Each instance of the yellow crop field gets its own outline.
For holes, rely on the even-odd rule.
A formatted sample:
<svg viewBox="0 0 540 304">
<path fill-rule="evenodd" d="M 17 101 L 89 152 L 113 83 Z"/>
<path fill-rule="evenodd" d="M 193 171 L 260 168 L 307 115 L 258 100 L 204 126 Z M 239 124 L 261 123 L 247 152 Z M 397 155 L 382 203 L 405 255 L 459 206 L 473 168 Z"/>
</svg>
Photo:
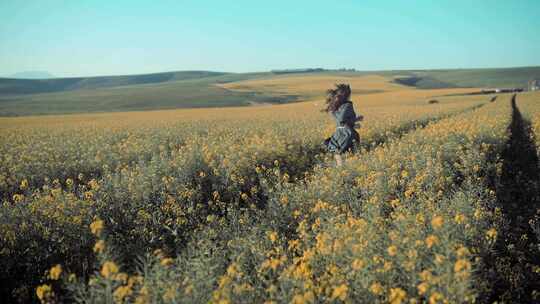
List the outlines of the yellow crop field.
<svg viewBox="0 0 540 304">
<path fill-rule="evenodd" d="M 457 94 L 478 91 L 478 89 L 473 88 L 457 89 L 419 90 L 392 82 L 393 78 L 375 75 L 355 76 L 307 75 L 285 75 L 264 79 L 260 79 L 241 81 L 223 84 L 222 87 L 231 90 L 278 94 L 297 94 L 303 96 L 308 96 L 315 100 L 323 97 L 327 89 L 332 87 L 336 83 L 348 83 L 354 88 L 362 88 L 359 90 L 353 90 L 352 99 L 358 98 L 360 95 L 375 94 L 375 96 L 365 96 L 368 101 L 376 101 L 385 100 L 397 97 L 404 98 L 425 98 L 436 95 L 442 95 Z"/>
<path fill-rule="evenodd" d="M 0 304 L 192 304 L 483 304 L 540 303 L 540 47 L 538 1 L 382 1 L 152 1 L 47 1 L 0 0 Z"/>
<path fill-rule="evenodd" d="M 304 102 L 267 106 L 0 118 L 0 278 L 7 284 L 1 287 L 1 295 L 24 302 L 149 303 L 468 303 L 519 298 L 531 302 L 540 300 L 539 265 L 540 212 L 533 207 L 540 203 L 538 160 L 540 121 L 540 93 L 498 94 L 495 100 L 485 95 L 464 95 L 476 89 L 419 90 L 392 83 L 391 79 L 380 76 L 289 76 L 234 82 L 220 85 L 227 89 L 309 96 Z M 338 167 L 320 143 L 334 131 L 336 125 L 329 115 L 322 112 L 324 90 L 339 81 L 350 83 L 356 93 L 352 97 L 356 112 L 366 117 L 359 129 L 360 149 L 346 155 L 343 167 Z"/>
<path fill-rule="evenodd" d="M 301 76 L 293 75 L 286 75 L 265 79 L 248 80 L 224 84 L 223 87 L 234 90 L 259 91 L 259 92 L 270 91 L 276 91 L 283 94 L 292 93 L 302 93 L 323 95 L 326 89 L 330 88 L 335 83 L 348 83 L 353 87 L 362 88 L 362 91 L 390 91 L 411 89 L 401 85 L 392 83 L 390 78 L 375 75 L 357 76 L 348 77 L 346 76 L 316 75 Z"/>
</svg>

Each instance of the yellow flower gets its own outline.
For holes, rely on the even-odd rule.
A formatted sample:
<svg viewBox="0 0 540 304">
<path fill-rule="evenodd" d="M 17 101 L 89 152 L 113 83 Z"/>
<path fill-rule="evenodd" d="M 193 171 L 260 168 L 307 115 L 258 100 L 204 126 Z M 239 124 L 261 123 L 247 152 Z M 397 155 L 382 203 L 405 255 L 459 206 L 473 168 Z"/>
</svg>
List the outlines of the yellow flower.
<svg viewBox="0 0 540 304">
<path fill-rule="evenodd" d="M 137 283 L 138 284 L 143 284 L 144 280 L 144 277 L 140 275 L 136 275 L 131 277 L 130 277 L 128 281 L 128 285 L 133 285 Z"/>
<path fill-rule="evenodd" d="M 176 295 L 176 289 L 173 287 L 169 287 L 163 295 L 162 297 L 164 301 L 171 301 L 175 299 Z"/>
<path fill-rule="evenodd" d="M 293 275 L 297 278 L 307 278 L 311 275 L 311 271 L 308 264 L 303 262 L 301 263 L 295 267 Z"/>
<path fill-rule="evenodd" d="M 445 258 L 443 255 L 437 254 L 435 256 L 435 262 L 438 264 L 442 264 L 444 262 Z"/>
<path fill-rule="evenodd" d="M 303 294 L 296 294 L 293 298 L 291 302 L 293 304 L 300 304 L 313 303 L 314 301 L 314 296 L 312 292 L 307 292 Z"/>
<path fill-rule="evenodd" d="M 193 291 L 194 287 L 193 285 L 190 285 L 186 287 L 184 291 L 185 294 L 187 295 L 191 295 Z"/>
<path fill-rule="evenodd" d="M 93 251 L 96 253 L 102 253 L 104 251 L 105 247 L 105 242 L 102 240 L 98 240 L 95 244 L 93 248 Z"/>
<path fill-rule="evenodd" d="M 420 295 L 424 295 L 427 292 L 429 288 L 429 284 L 425 282 L 420 283 L 417 287 L 419 296 Z"/>
<path fill-rule="evenodd" d="M 418 257 L 418 253 L 417 250 L 413 249 L 410 249 L 407 254 L 408 257 L 412 260 L 416 259 Z"/>
<path fill-rule="evenodd" d="M 359 270 L 364 267 L 365 264 L 363 260 L 359 259 L 355 259 L 352 264 L 353 271 L 354 270 Z"/>
<path fill-rule="evenodd" d="M 471 265 L 469 261 L 465 259 L 459 259 L 454 265 L 454 271 L 457 273 L 463 272 L 467 272 L 471 270 Z"/>
<path fill-rule="evenodd" d="M 342 284 L 341 286 L 335 287 L 332 293 L 331 298 L 332 300 L 339 299 L 342 301 L 344 301 L 347 297 L 348 290 L 348 286 L 346 284 Z"/>
<path fill-rule="evenodd" d="M 27 179 L 23 179 L 20 184 L 20 189 L 22 190 L 26 190 L 24 189 L 28 188 L 28 186 L 29 184 Z"/>
<path fill-rule="evenodd" d="M 269 233 L 268 236 L 271 241 L 272 242 L 276 242 L 278 238 L 278 234 L 274 231 L 273 231 Z"/>
<path fill-rule="evenodd" d="M 430 248 L 438 243 L 439 241 L 438 237 L 434 235 L 429 235 L 426 239 L 425 241 L 428 248 Z"/>
<path fill-rule="evenodd" d="M 460 224 L 464 222 L 465 220 L 465 215 L 461 214 L 456 214 L 454 218 L 454 221 L 458 224 Z"/>
<path fill-rule="evenodd" d="M 89 181 L 88 184 L 92 190 L 97 190 L 95 191 L 99 190 L 100 187 L 98 183 L 95 179 L 93 179 Z"/>
<path fill-rule="evenodd" d="M 92 191 L 85 191 L 84 194 L 84 198 L 87 200 L 91 200 L 94 196 Z"/>
<path fill-rule="evenodd" d="M 171 258 L 165 258 L 161 260 L 160 263 L 163 266 L 168 266 L 173 264 L 174 260 Z"/>
<path fill-rule="evenodd" d="M 126 273 L 122 272 L 121 272 L 117 274 L 115 274 L 113 279 L 117 281 L 127 282 L 128 278 L 128 275 Z"/>
<path fill-rule="evenodd" d="M 420 273 L 420 278 L 425 281 L 430 281 L 432 279 L 432 275 L 430 271 L 426 270 L 425 270 Z"/>
<path fill-rule="evenodd" d="M 261 265 L 261 266 L 263 269 L 270 268 L 273 270 L 275 270 L 280 266 L 282 261 L 280 259 L 274 258 L 269 258 L 269 259 L 264 261 Z"/>
<path fill-rule="evenodd" d="M 469 254 L 469 251 L 467 247 L 462 246 L 456 250 L 456 255 L 459 257 L 464 257 L 464 256 Z"/>
<path fill-rule="evenodd" d="M 120 303 L 122 303 L 126 297 L 130 295 L 132 292 L 131 286 L 127 285 L 125 286 L 121 286 L 116 289 L 113 293 L 113 296 L 115 300 L 115 302 Z"/>
<path fill-rule="evenodd" d="M 103 221 L 98 219 L 91 223 L 90 226 L 91 232 L 95 235 L 99 235 L 103 229 L 104 227 L 104 223 Z"/>
<path fill-rule="evenodd" d="M 239 274 L 239 270 L 237 264 L 238 263 L 232 262 L 227 268 L 227 275 L 231 277 L 234 277 L 238 275 Z"/>
<path fill-rule="evenodd" d="M 146 304 L 150 303 L 149 298 L 148 300 L 148 296 L 144 295 L 140 295 L 135 298 L 135 304 Z"/>
<path fill-rule="evenodd" d="M 153 253 L 156 257 L 160 258 L 164 258 L 165 255 L 162 249 L 157 249 L 153 251 Z"/>
<path fill-rule="evenodd" d="M 118 272 L 118 267 L 114 262 L 110 261 L 106 261 L 103 265 L 101 271 L 101 275 L 106 278 L 108 278 L 112 275 Z"/>
<path fill-rule="evenodd" d="M 489 241 L 494 241 L 497 237 L 497 230 L 494 228 L 489 229 L 486 233 L 486 236 Z"/>
<path fill-rule="evenodd" d="M 409 199 L 413 196 L 414 192 L 415 191 L 411 189 L 407 189 L 409 190 L 406 190 L 404 194 L 406 198 L 410 198 Z"/>
<path fill-rule="evenodd" d="M 369 287 L 370 292 L 376 295 L 381 295 L 383 292 L 383 288 L 381 284 L 377 282 L 376 282 L 372 284 L 371 283 L 370 289 Z"/>
<path fill-rule="evenodd" d="M 483 213 L 481 209 L 476 209 L 474 213 L 474 217 L 477 219 L 480 219 L 481 218 Z"/>
<path fill-rule="evenodd" d="M 282 178 L 284 182 L 289 181 L 287 180 L 291 177 L 286 173 L 285 173 Z"/>
<path fill-rule="evenodd" d="M 398 250 L 396 246 L 394 245 L 392 245 L 387 248 L 387 251 L 390 256 L 394 256 L 396 255 Z"/>
<path fill-rule="evenodd" d="M 298 240 L 291 240 L 289 241 L 288 242 L 288 250 L 292 250 L 291 251 L 298 248 L 300 244 L 300 241 Z"/>
<path fill-rule="evenodd" d="M 15 203 L 19 203 L 20 202 L 24 199 L 24 195 L 22 194 L 14 194 L 13 196 L 13 200 Z"/>
<path fill-rule="evenodd" d="M 49 270 L 49 278 L 52 280 L 57 280 L 60 278 L 62 271 L 62 266 L 59 264 L 57 264 Z"/>
<path fill-rule="evenodd" d="M 147 286 L 143 286 L 140 290 L 139 293 L 140 295 L 147 296 L 149 295 L 149 292 Z"/>
<path fill-rule="evenodd" d="M 436 304 L 442 302 L 443 298 L 444 299 L 443 295 L 437 292 L 433 292 L 429 298 L 429 304 Z"/>
<path fill-rule="evenodd" d="M 307 302 L 303 299 L 303 295 L 301 294 L 298 294 L 294 295 L 292 300 L 291 303 L 294 304 L 304 304 Z"/>
<path fill-rule="evenodd" d="M 52 289 L 51 285 L 45 284 L 37 287 L 36 292 L 38 299 L 42 301 L 52 296 Z"/>
<path fill-rule="evenodd" d="M 431 224 L 433 228 L 433 229 L 437 229 L 441 228 L 444 222 L 444 220 L 442 216 L 436 216 L 432 218 Z"/>
<path fill-rule="evenodd" d="M 392 288 L 390 289 L 389 302 L 391 304 L 401 304 L 405 299 L 407 294 L 406 293 L 403 289 L 399 288 Z"/>
</svg>

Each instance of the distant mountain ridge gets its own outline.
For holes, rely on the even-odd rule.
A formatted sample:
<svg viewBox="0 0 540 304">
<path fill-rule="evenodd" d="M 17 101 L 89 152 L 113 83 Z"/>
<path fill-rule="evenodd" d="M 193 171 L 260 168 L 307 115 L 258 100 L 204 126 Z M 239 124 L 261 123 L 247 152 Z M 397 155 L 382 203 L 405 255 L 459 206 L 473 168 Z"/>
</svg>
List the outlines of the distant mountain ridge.
<svg viewBox="0 0 540 304">
<path fill-rule="evenodd" d="M 24 72 L 20 72 L 9 75 L 8 78 L 23 79 L 45 79 L 54 78 L 55 76 L 50 73 L 46 71 L 22 71 Z"/>
</svg>

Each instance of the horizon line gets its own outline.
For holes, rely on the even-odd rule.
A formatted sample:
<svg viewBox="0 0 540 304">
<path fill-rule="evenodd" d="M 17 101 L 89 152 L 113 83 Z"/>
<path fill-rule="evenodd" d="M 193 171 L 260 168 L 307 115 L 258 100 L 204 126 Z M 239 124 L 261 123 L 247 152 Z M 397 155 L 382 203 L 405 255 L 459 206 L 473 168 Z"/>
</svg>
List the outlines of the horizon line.
<svg viewBox="0 0 540 304">
<path fill-rule="evenodd" d="M 298 70 L 298 74 L 302 73 L 303 70 L 323 69 L 319 72 L 374 72 L 413 71 L 441 71 L 464 70 L 480 70 L 509 69 L 532 68 L 540 68 L 540 64 L 538 65 L 508 66 L 498 67 L 478 67 L 456 68 L 424 68 L 384 69 L 364 70 L 353 68 L 327 68 L 315 67 L 297 68 L 275 69 L 260 71 L 238 72 L 232 72 L 212 70 L 200 70 L 196 69 L 182 70 L 172 70 L 157 72 L 138 73 L 128 74 L 106 74 L 82 76 L 55 76 L 47 78 L 15 78 L 8 76 L 0 76 L 0 79 L 29 80 L 40 80 L 63 79 L 86 78 L 115 77 L 141 76 L 144 75 L 152 75 L 183 72 L 204 72 L 228 74 L 247 74 L 270 73 L 277 71 L 293 71 Z M 30 71 L 24 71 L 13 73 L 37 72 L 38 70 L 33 71 L 29 70 Z M 39 72 L 44 72 L 51 74 L 51 73 L 45 70 L 39 70 Z"/>
</svg>

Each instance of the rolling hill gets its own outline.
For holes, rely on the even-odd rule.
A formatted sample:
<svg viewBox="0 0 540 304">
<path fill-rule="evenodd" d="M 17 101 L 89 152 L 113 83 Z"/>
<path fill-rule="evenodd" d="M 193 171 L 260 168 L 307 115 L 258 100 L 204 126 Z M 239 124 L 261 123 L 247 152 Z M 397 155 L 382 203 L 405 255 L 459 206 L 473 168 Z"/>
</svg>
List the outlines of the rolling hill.
<svg viewBox="0 0 540 304">
<path fill-rule="evenodd" d="M 122 111 L 185 108 L 237 106 L 248 105 L 255 103 L 281 103 L 296 100 L 297 96 L 277 96 L 252 92 L 237 92 L 218 86 L 218 84 L 262 77 L 270 73 L 250 73 L 240 74 L 209 72 L 173 72 L 146 75 L 56 79 L 44 80 L 28 80 L 0 79 L 0 116 L 11 116 L 51 114 Z"/>
<path fill-rule="evenodd" d="M 423 89 L 433 89 L 495 87 L 524 87 L 529 79 L 540 79 L 540 67 L 520 68 L 486 69 L 369 71 L 343 71 L 319 69 L 307 72 L 301 70 L 284 73 L 274 72 L 248 73 L 233 73 L 202 71 L 187 71 L 117 76 L 60 78 L 35 80 L 25 79 L 0 78 L 0 116 L 9 116 L 76 113 L 211 107 L 242 106 L 257 104 L 273 104 L 320 98 L 324 93 L 324 89 L 337 81 L 351 82 L 355 94 L 371 94 L 384 92 L 396 88 Z M 364 78 L 367 76 L 380 78 Z"/>
<path fill-rule="evenodd" d="M 227 73 L 200 71 L 184 71 L 180 72 L 171 72 L 147 74 L 135 75 L 115 76 L 82 77 L 64 78 L 42 79 L 28 79 L 0 78 L 0 95 L 17 94 L 30 94 L 69 91 L 87 89 L 97 89 L 113 87 L 146 84 L 151 84 L 192 79 L 197 79 L 223 75 Z"/>
<path fill-rule="evenodd" d="M 482 69 L 464 69 L 411 71 L 407 71 L 407 75 L 414 79 L 414 86 L 419 88 L 428 89 L 439 87 L 472 87 L 501 88 L 525 88 L 529 80 L 534 79 L 540 79 L 540 67 L 520 67 L 518 68 L 504 68 Z M 396 73 L 403 75 L 403 72 Z"/>
</svg>

